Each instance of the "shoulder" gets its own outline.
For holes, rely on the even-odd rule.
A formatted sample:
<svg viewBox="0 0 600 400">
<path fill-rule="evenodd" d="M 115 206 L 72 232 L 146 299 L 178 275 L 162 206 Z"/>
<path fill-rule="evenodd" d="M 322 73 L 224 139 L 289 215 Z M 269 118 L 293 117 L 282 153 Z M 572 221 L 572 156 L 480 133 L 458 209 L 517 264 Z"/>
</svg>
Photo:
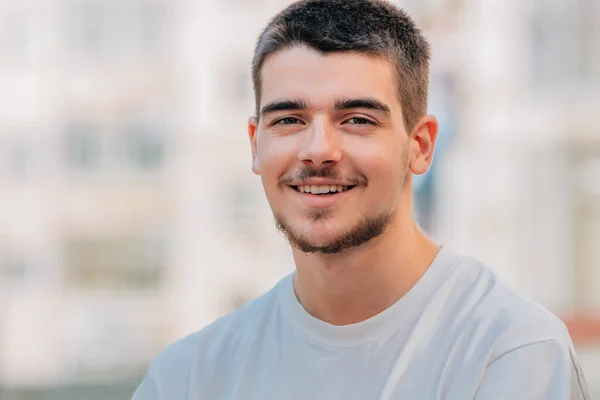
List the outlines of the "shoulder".
<svg viewBox="0 0 600 400">
<path fill-rule="evenodd" d="M 531 344 L 546 342 L 555 342 L 567 349 L 572 347 L 570 336 L 564 323 L 555 315 L 545 307 L 539 303 L 516 291 L 490 268 L 480 261 L 472 257 L 460 256 L 454 266 L 452 277 L 464 292 L 462 296 L 464 302 L 465 320 L 467 326 L 479 332 L 482 337 L 494 342 L 494 352 L 496 356 L 516 348 Z"/>
<path fill-rule="evenodd" d="M 225 356 L 236 353 L 236 348 L 244 347 L 250 332 L 256 329 L 272 305 L 274 288 L 272 290 L 255 299 L 250 301 L 235 311 L 216 320 L 202 329 L 183 338 L 167 346 L 151 363 L 148 374 L 160 388 L 162 382 L 168 382 L 169 386 L 178 387 L 185 387 L 192 371 L 197 365 L 202 364 L 210 365 L 211 361 L 221 359 Z"/>
</svg>

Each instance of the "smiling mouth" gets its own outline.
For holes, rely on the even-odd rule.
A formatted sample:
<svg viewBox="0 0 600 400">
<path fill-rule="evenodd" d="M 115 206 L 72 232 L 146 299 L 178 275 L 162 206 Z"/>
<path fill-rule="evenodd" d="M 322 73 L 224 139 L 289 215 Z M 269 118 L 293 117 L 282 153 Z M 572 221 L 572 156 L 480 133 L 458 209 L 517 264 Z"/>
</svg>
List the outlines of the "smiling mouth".
<svg viewBox="0 0 600 400">
<path fill-rule="evenodd" d="M 344 192 L 350 190 L 357 185 L 341 186 L 343 185 L 302 185 L 300 186 L 290 186 L 295 190 L 301 193 L 311 194 L 316 195 L 332 195 L 338 193 Z"/>
</svg>

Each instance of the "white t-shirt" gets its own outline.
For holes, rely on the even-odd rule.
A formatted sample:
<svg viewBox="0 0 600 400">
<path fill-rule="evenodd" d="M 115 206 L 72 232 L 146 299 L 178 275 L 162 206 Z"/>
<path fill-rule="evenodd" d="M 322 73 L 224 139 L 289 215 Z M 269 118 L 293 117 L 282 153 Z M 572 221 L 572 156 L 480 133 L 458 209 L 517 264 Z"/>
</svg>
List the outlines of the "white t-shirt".
<svg viewBox="0 0 600 400">
<path fill-rule="evenodd" d="M 297 300 L 293 287 L 293 275 L 287 276 L 266 294 L 197 332 L 171 345 L 155 359 L 133 397 L 134 400 L 333 400 L 450 399 L 547 400 L 588 399 L 585 381 L 577 362 L 568 332 L 561 321 L 541 306 L 517 294 L 489 269 L 477 261 L 443 248 L 420 280 L 406 295 L 385 311 L 363 322 L 345 326 L 334 326 L 311 316 Z"/>
</svg>

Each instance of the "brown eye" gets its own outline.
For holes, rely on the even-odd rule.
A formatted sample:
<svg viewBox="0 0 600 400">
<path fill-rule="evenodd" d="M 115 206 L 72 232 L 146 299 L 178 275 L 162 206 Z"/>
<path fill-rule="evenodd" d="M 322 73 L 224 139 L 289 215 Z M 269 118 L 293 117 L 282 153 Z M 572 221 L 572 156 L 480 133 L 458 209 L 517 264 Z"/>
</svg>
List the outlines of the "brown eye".
<svg viewBox="0 0 600 400">
<path fill-rule="evenodd" d="M 278 125 L 276 124 L 283 125 L 289 125 L 298 123 L 302 122 L 300 120 L 294 117 L 284 117 L 284 118 L 277 120 L 272 124 L 274 125 Z"/>
<path fill-rule="evenodd" d="M 373 125 L 375 124 L 371 121 L 365 118 L 357 117 L 353 117 L 348 120 L 351 124 L 360 125 L 365 125 L 370 124 L 368 125 Z"/>
</svg>

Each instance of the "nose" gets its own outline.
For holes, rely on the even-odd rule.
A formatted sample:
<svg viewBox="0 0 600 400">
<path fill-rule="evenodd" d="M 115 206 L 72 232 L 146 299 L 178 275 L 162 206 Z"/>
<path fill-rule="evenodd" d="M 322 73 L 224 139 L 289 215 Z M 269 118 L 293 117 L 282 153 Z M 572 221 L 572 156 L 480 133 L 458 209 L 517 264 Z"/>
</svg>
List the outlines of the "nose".
<svg viewBox="0 0 600 400">
<path fill-rule="evenodd" d="M 307 130 L 307 136 L 299 152 L 298 157 L 303 164 L 315 167 L 325 167 L 337 164 L 342 160 L 342 152 L 340 146 L 338 134 L 334 127 L 328 126 L 327 121 L 315 121 L 310 130 Z"/>
</svg>

